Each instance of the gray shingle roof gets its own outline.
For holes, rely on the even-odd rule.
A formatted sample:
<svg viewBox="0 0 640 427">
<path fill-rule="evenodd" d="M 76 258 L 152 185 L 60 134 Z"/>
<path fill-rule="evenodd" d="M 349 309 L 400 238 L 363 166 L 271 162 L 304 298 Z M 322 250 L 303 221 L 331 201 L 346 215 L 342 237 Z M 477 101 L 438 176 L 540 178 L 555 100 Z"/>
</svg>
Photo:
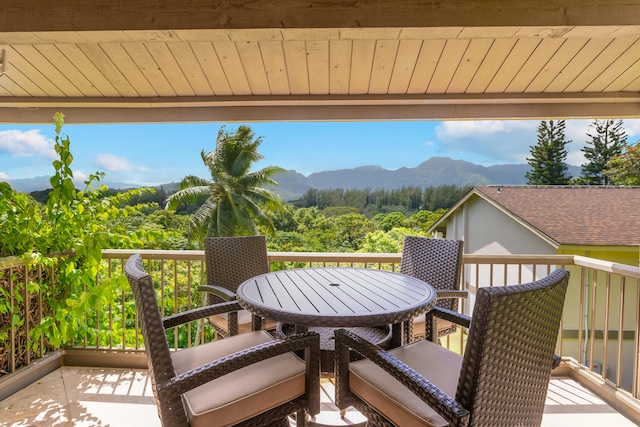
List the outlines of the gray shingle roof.
<svg viewBox="0 0 640 427">
<path fill-rule="evenodd" d="M 520 219 L 558 243 L 568 245 L 594 245 L 631 246 L 640 245 L 640 187 L 590 187 L 568 186 L 527 186 L 521 187 L 499 186 L 481 186 L 474 189 L 477 193 L 501 206 L 512 215 Z"/>
</svg>

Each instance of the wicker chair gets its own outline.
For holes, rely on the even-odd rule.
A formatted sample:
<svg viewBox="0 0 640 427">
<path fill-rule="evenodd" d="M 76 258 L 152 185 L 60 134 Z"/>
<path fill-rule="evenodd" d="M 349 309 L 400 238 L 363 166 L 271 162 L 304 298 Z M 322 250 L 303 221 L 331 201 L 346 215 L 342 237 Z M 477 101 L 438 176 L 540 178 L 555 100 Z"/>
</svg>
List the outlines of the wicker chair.
<svg viewBox="0 0 640 427">
<path fill-rule="evenodd" d="M 284 340 L 274 340 L 266 331 L 257 331 L 173 352 L 169 350 L 164 330 L 211 315 L 240 309 L 238 303 L 233 301 L 199 308 L 164 318 L 160 314 L 156 293 L 151 277 L 143 271 L 141 255 L 133 255 L 125 264 L 125 273 L 132 287 L 142 327 L 152 387 L 162 426 L 185 426 L 222 425 L 264 426 L 269 425 L 288 426 L 288 414 L 296 413 L 299 425 L 306 425 L 306 413 L 313 415 L 319 413 L 319 336 L 311 332 L 294 336 Z M 305 350 L 305 361 L 295 356 L 292 351 Z"/>
<path fill-rule="evenodd" d="M 467 297 L 467 292 L 460 289 L 461 282 L 460 280 L 462 264 L 463 240 L 450 240 L 436 239 L 413 236 L 405 236 L 400 268 L 400 273 L 418 278 L 428 283 L 436 289 L 438 301 L 436 306 L 454 311 L 458 311 L 458 299 Z M 429 334 L 432 329 L 431 324 L 426 327 L 425 317 L 421 316 L 412 322 L 405 322 L 403 326 L 403 340 L 406 344 L 426 335 L 427 339 L 431 339 Z M 454 333 L 457 328 L 457 324 L 444 320 L 439 320 L 436 325 L 438 338 Z"/>
<path fill-rule="evenodd" d="M 551 372 L 560 358 L 554 356 L 569 276 L 567 270 L 557 269 L 548 276 L 535 282 L 519 285 L 485 288 L 479 288 L 472 318 L 444 309 L 434 308 L 431 315 L 441 316 L 470 328 L 464 356 L 460 356 L 428 340 L 420 340 L 387 352 L 344 330 L 336 330 L 336 404 L 341 410 L 353 405 L 367 416 L 372 426 L 464 426 L 487 427 L 540 426 Z M 368 359 L 349 363 L 348 354 L 350 348 L 364 355 Z"/>
<path fill-rule="evenodd" d="M 256 236 L 204 238 L 207 285 L 201 285 L 197 290 L 208 293 L 205 303 L 212 304 L 236 299 L 235 293 L 239 285 L 249 278 L 270 272 L 265 236 L 260 235 Z M 275 329 L 278 323 L 274 320 L 256 318 L 245 310 L 241 310 L 236 313 L 223 314 L 211 316 L 209 320 L 218 337 L 224 338 L 237 333 L 244 333 L 254 330 L 252 322 L 257 322 L 255 329 Z"/>
</svg>

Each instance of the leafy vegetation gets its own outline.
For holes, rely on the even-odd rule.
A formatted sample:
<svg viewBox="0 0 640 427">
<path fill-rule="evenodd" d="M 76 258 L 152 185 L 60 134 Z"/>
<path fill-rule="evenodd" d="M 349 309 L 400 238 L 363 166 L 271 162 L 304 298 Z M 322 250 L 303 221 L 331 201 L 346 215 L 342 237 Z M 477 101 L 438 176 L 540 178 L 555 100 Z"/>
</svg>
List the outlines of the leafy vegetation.
<svg viewBox="0 0 640 427">
<path fill-rule="evenodd" d="M 635 144 L 625 147 L 621 154 L 611 159 L 607 164 L 607 169 L 604 173 L 609 179 L 611 184 L 618 185 L 640 186 L 640 141 Z"/>
</svg>

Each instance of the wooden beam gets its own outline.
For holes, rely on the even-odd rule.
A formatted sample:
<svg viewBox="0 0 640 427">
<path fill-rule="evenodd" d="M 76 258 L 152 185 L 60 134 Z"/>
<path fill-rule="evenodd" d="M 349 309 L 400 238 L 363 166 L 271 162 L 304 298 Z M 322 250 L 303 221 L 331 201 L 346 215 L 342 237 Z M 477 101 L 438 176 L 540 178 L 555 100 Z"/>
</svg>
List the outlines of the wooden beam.
<svg viewBox="0 0 640 427">
<path fill-rule="evenodd" d="M 142 30 L 163 31 L 172 30 L 214 29 L 317 28 L 495 27 L 509 26 L 550 27 L 638 25 L 640 21 L 637 0 L 569 0 L 544 2 L 537 0 L 444 0 L 426 1 L 404 0 L 374 0 L 351 2 L 323 0 L 289 0 L 285 1 L 245 0 L 214 1 L 208 0 L 120 0 L 113 1 L 93 0 L 67 0 L 54 3 L 37 0 L 4 0 L 0 12 L 0 28 L 2 32 L 80 32 Z"/>
<path fill-rule="evenodd" d="M 495 119 L 582 119 L 605 118 L 640 118 L 640 102 L 629 103 L 609 102 L 595 103 L 533 103 L 455 104 L 449 103 L 422 105 L 317 105 L 295 106 L 290 105 L 274 106 L 228 106 L 133 108 L 95 106 L 94 108 L 78 107 L 66 107 L 62 104 L 57 107 L 28 108 L 0 107 L 0 120 L 4 123 L 51 123 L 54 112 L 63 111 L 66 123 L 176 123 L 199 122 L 324 121 L 402 121 L 425 120 L 472 120 Z"/>
</svg>

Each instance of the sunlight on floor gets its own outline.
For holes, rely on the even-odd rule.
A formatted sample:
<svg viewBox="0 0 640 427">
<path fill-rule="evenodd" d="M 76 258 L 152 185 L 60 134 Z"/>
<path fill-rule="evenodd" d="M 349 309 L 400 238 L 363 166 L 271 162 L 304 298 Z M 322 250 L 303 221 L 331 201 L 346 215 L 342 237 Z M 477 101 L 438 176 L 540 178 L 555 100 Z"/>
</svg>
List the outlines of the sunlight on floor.
<svg viewBox="0 0 640 427">
<path fill-rule="evenodd" d="M 73 426 L 132 427 L 156 427 L 160 426 L 147 372 L 143 370 L 64 367 L 55 371 L 0 403 L 0 427 L 69 427 Z M 608 426 L 623 427 L 637 425 L 624 417 L 579 384 L 569 378 L 553 378 L 550 384 L 542 427 L 574 427 Z M 312 420 L 319 425 L 324 424 L 339 426 L 363 425 L 364 417 L 356 410 L 349 410 L 345 418 L 341 419 L 333 403 L 333 380 L 324 377 L 321 398 L 322 413 Z"/>
</svg>

